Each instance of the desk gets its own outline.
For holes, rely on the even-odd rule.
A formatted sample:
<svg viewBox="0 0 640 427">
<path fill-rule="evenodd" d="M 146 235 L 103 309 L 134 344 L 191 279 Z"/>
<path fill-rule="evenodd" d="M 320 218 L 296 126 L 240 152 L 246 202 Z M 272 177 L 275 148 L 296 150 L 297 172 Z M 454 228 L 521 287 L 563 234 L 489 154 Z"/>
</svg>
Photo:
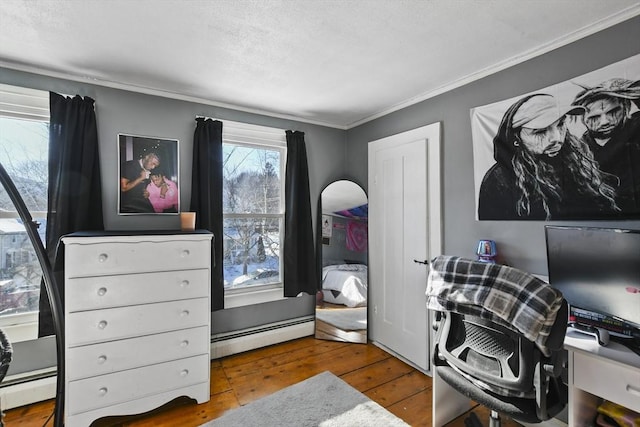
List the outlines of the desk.
<svg viewBox="0 0 640 427">
<path fill-rule="evenodd" d="M 589 425 L 597 413 L 596 409 L 602 398 L 623 406 L 636 412 L 640 412 L 640 356 L 619 343 L 611 342 L 605 347 L 600 347 L 593 337 L 568 330 L 565 340 L 565 347 L 568 351 L 569 363 L 569 400 L 568 404 L 569 426 Z"/>
<path fill-rule="evenodd" d="M 568 330 L 564 345 L 568 351 L 569 365 L 569 383 L 568 410 L 569 426 L 581 426 L 590 425 L 597 412 L 597 407 L 603 398 L 640 413 L 640 356 L 619 343 L 611 342 L 607 347 L 600 347 L 592 336 Z M 433 372 L 433 409 L 432 418 L 434 427 L 441 427 L 470 409 L 469 400 L 448 385 Z M 551 424 L 556 425 L 560 421 L 556 420 Z M 434 371 L 438 368 L 434 366 Z"/>
</svg>

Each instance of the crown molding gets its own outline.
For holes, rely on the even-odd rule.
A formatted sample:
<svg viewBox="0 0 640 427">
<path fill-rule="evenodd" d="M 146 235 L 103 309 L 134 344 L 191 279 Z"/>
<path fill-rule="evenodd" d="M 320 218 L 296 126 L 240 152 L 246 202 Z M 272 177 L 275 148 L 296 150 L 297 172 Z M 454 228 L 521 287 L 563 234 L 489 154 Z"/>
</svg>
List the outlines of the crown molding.
<svg viewBox="0 0 640 427">
<path fill-rule="evenodd" d="M 466 76 L 435 89 L 409 99 L 377 113 L 347 125 L 347 129 L 353 128 L 434 97 L 514 66 L 594 34 L 600 31 L 623 22 L 636 16 L 640 15 L 640 3 L 594 23 L 550 42 L 524 52 L 523 53 Z"/>
<path fill-rule="evenodd" d="M 221 102 L 205 98 L 182 94 L 155 88 L 117 82 L 36 67 L 31 65 L 14 63 L 0 59 L 0 67 L 62 79 L 116 89 L 200 104 L 281 119 L 288 120 L 342 130 L 348 130 L 434 97 L 544 54 L 632 18 L 640 14 L 640 3 L 590 25 L 584 27 L 562 37 L 486 68 L 478 71 L 429 91 L 418 95 L 354 122 L 347 124 L 340 124 L 313 120 L 291 114 L 285 114 Z"/>
</svg>

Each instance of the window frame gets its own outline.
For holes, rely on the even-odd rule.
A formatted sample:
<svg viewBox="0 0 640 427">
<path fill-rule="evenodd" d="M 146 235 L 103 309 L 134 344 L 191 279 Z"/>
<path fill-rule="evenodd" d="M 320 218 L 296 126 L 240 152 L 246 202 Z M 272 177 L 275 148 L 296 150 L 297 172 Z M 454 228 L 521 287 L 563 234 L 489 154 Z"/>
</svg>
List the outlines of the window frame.
<svg viewBox="0 0 640 427">
<path fill-rule="evenodd" d="M 0 83 L 0 116 L 9 118 L 39 122 L 50 123 L 49 92 L 41 90 L 10 85 Z M 9 337 L 12 343 L 34 340 L 38 339 L 38 312 L 27 312 L 0 316 L 0 327 Z M 47 217 L 47 212 L 31 211 L 31 215 L 34 220 Z M 0 217 L 5 218 L 19 218 L 18 212 L 3 212 Z"/>
<path fill-rule="evenodd" d="M 285 180 L 287 152 L 286 139 L 286 131 L 282 129 L 226 120 L 220 120 L 223 122 L 222 143 L 254 148 L 262 148 L 278 150 L 280 154 L 280 166 L 279 170 L 281 182 L 280 212 L 276 214 L 228 214 L 223 211 L 223 221 L 228 218 L 280 218 L 280 277 L 282 278 L 284 273 L 282 251 L 284 244 L 285 190 Z M 259 285 L 242 288 L 224 290 L 224 305 L 225 309 L 285 299 L 283 282 L 281 281 L 275 284 Z"/>
</svg>

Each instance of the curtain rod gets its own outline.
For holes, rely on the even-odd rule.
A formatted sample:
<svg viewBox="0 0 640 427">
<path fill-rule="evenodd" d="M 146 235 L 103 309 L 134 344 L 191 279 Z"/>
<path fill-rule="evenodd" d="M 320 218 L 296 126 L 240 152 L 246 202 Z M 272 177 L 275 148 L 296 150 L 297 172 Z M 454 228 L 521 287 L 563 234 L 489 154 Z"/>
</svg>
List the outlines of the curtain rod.
<svg viewBox="0 0 640 427">
<path fill-rule="evenodd" d="M 195 118 L 197 119 L 201 118 L 207 120 L 207 119 L 216 120 L 226 123 L 227 127 L 244 128 L 263 129 L 267 131 L 277 131 L 286 132 L 286 129 L 275 127 L 255 124 L 242 122 L 226 119 L 222 119 L 208 116 L 200 115 L 196 115 Z"/>
</svg>

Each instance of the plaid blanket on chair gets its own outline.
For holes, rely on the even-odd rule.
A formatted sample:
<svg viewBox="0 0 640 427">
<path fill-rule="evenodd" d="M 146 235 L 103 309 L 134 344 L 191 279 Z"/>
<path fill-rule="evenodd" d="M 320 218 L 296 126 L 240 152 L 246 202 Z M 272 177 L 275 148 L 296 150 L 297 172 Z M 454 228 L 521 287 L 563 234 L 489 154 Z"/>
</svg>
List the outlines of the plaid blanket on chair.
<svg viewBox="0 0 640 427">
<path fill-rule="evenodd" d="M 452 311 L 462 314 L 475 315 L 495 322 L 517 331 L 531 341 L 535 342 L 545 355 L 550 355 L 550 351 L 545 345 L 558 311 L 562 304 L 563 297 L 561 293 L 533 275 L 505 265 L 486 263 L 453 256 L 438 256 L 431 262 L 426 293 L 427 297 L 427 308 L 439 311 Z"/>
</svg>

